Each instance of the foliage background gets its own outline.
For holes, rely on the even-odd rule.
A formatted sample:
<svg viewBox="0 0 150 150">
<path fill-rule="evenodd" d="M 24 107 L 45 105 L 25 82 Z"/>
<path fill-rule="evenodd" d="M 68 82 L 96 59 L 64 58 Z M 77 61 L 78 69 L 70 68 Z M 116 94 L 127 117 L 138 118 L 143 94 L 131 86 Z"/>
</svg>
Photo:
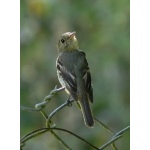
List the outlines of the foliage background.
<svg viewBox="0 0 150 150">
<path fill-rule="evenodd" d="M 94 103 L 92 106 L 94 116 L 109 126 L 113 130 L 117 132 L 118 131 L 129 125 L 130 121 L 130 21 L 130 4 L 129 0 L 79 0 L 74 1 L 68 0 L 22 0 L 20 3 L 20 45 L 21 53 L 20 57 L 21 61 L 20 84 L 20 89 L 21 105 L 30 107 L 34 107 L 35 104 L 41 102 L 44 98 L 57 84 L 60 87 L 56 74 L 55 61 L 57 57 L 57 41 L 61 34 L 67 31 L 77 31 L 76 35 L 78 39 L 80 48 L 85 51 L 91 71 L 94 91 Z M 70 130 L 83 137 L 94 145 L 99 147 L 111 138 L 111 134 L 98 125 L 96 124 L 94 128 L 92 129 L 85 127 L 81 113 L 75 105 L 70 108 L 68 107 L 64 109 L 54 117 L 53 121 L 60 127 Z M 24 111 L 21 111 L 21 118 L 20 122 L 21 132 L 21 137 L 26 134 L 36 129 L 45 127 L 45 121 L 39 113 L 32 113 Z M 29 141 L 24 148 L 24 150 L 47 150 L 50 148 L 54 150 L 64 149 L 53 136 L 47 133 Z M 71 149 L 85 150 L 90 148 L 82 142 L 68 134 L 61 132 L 56 132 L 73 148 Z M 68 96 L 64 91 L 58 94 L 46 108 L 48 113 L 61 104 L 66 100 Z M 129 131 L 124 136 L 124 137 L 116 142 L 118 149 L 123 150 L 129 150 Z M 107 150 L 111 150 L 111 146 L 105 149 Z"/>
</svg>

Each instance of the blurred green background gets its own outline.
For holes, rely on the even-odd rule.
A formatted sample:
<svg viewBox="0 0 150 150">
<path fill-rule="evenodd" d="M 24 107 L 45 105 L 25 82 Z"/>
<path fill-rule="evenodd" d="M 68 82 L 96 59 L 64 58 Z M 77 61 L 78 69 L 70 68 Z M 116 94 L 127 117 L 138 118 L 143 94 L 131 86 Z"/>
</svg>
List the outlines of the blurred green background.
<svg viewBox="0 0 150 150">
<path fill-rule="evenodd" d="M 35 104 L 43 101 L 44 97 L 57 85 L 60 87 L 56 74 L 55 62 L 57 57 L 57 42 L 61 34 L 68 31 L 76 31 L 80 49 L 86 53 L 87 58 L 91 71 L 94 93 L 94 103 L 92 107 L 95 118 L 96 117 L 107 125 L 113 130 L 117 132 L 130 124 L 130 0 L 124 0 L 64 0 L 22 0 L 20 3 L 20 21 L 21 26 L 20 35 L 20 45 L 21 53 L 20 57 L 21 61 L 20 83 L 20 89 L 21 105 L 34 108 Z M 76 133 L 90 142 L 94 145 L 99 147 L 108 141 L 113 136 L 97 123 L 93 129 L 85 127 L 81 113 L 74 103 L 72 107 L 66 107 L 54 116 L 53 120 L 58 127 L 64 128 Z M 50 133 L 46 133 L 30 140 L 26 144 L 23 150 L 63 150 L 64 148 Z M 36 129 L 45 127 L 45 121 L 40 113 L 21 111 L 20 125 L 21 137 L 26 134 Z M 93 149 L 81 141 L 66 133 L 60 132 L 55 132 L 74 150 L 91 150 Z M 48 114 L 66 100 L 68 96 L 64 91 L 55 96 L 45 109 Z M 129 150 L 130 144 L 130 136 L 128 130 L 124 135 L 124 137 L 117 141 L 116 144 L 119 150 Z M 113 148 L 109 147 L 105 150 L 110 150 Z"/>
</svg>

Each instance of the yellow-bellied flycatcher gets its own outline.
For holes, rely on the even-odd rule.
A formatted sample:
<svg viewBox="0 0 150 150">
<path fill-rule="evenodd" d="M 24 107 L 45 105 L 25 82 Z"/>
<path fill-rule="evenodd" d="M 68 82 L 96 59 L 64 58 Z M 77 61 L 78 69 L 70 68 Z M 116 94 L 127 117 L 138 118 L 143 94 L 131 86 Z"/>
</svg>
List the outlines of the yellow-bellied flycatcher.
<svg viewBox="0 0 150 150">
<path fill-rule="evenodd" d="M 85 54 L 83 51 L 79 50 L 78 43 L 77 38 L 76 40 L 75 33 L 77 32 L 67 32 L 63 34 L 62 34 L 58 42 L 58 57 L 56 61 L 57 72 L 58 78 L 62 86 L 64 86 L 67 93 L 71 95 L 72 98 L 76 101 L 80 108 L 82 112 L 84 119 L 86 125 L 90 127 L 94 127 L 94 122 L 89 102 L 93 103 L 93 90 L 91 84 L 91 76 Z"/>
</svg>

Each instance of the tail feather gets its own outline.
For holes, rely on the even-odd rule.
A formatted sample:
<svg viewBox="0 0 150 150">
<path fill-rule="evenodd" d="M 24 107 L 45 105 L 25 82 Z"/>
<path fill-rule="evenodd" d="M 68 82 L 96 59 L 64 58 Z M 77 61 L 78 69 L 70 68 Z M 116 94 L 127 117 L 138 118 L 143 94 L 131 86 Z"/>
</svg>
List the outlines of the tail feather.
<svg viewBox="0 0 150 150">
<path fill-rule="evenodd" d="M 90 100 L 89 101 L 90 96 L 89 98 L 87 91 L 85 87 L 85 84 L 83 79 L 78 77 L 77 80 L 77 94 L 78 92 L 77 97 L 77 101 L 79 104 L 80 105 L 84 120 L 85 124 L 89 127 L 93 127 L 94 125 L 94 120 L 92 114 L 92 113 L 89 102 L 94 100 L 93 99 L 93 98 Z"/>
<path fill-rule="evenodd" d="M 90 106 L 89 101 L 90 100 L 86 99 L 81 98 L 79 101 L 79 102 L 83 116 L 85 123 L 87 126 L 92 127 L 94 126 L 94 122 L 91 110 Z M 87 99 L 87 96 L 84 96 L 84 98 L 86 97 Z"/>
</svg>

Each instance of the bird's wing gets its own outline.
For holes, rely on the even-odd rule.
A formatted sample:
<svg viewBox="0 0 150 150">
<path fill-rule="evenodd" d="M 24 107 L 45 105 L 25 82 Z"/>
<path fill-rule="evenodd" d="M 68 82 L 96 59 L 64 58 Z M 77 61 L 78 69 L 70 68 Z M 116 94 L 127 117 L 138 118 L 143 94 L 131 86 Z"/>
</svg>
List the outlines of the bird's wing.
<svg viewBox="0 0 150 150">
<path fill-rule="evenodd" d="M 91 83 L 91 76 L 90 71 L 87 60 L 86 61 L 86 56 L 84 52 L 82 51 L 81 51 L 84 56 L 84 68 L 82 76 L 83 76 L 84 81 L 87 93 L 88 93 L 89 100 L 93 103 L 93 89 Z"/>
<path fill-rule="evenodd" d="M 56 65 L 58 74 L 62 77 L 62 82 L 65 82 L 60 84 L 64 84 L 66 87 L 66 88 L 73 97 L 75 99 L 76 99 L 77 85 L 76 80 L 76 76 L 74 72 L 70 72 L 70 70 L 67 70 L 67 69 L 62 63 L 60 59 L 58 57 Z"/>
<path fill-rule="evenodd" d="M 63 81 L 61 82 L 64 82 L 60 84 L 67 86 L 66 87 L 66 88 L 73 97 L 75 99 L 76 99 L 77 93 L 77 81 L 75 72 L 73 72 L 71 71 L 75 69 L 72 69 L 66 68 L 66 65 L 63 65 L 62 61 L 61 60 L 58 56 L 56 66 L 58 71 L 57 71 L 59 75 L 60 76 L 61 76 Z M 79 56 L 81 61 L 76 62 L 79 63 L 78 66 L 81 66 L 81 70 L 80 71 L 82 78 L 84 81 L 85 88 L 88 95 L 89 100 L 93 103 L 93 89 L 91 83 L 91 76 L 90 71 L 87 60 L 86 59 L 85 53 L 82 51 L 78 51 L 81 53 L 77 53 L 81 56 Z"/>
</svg>

